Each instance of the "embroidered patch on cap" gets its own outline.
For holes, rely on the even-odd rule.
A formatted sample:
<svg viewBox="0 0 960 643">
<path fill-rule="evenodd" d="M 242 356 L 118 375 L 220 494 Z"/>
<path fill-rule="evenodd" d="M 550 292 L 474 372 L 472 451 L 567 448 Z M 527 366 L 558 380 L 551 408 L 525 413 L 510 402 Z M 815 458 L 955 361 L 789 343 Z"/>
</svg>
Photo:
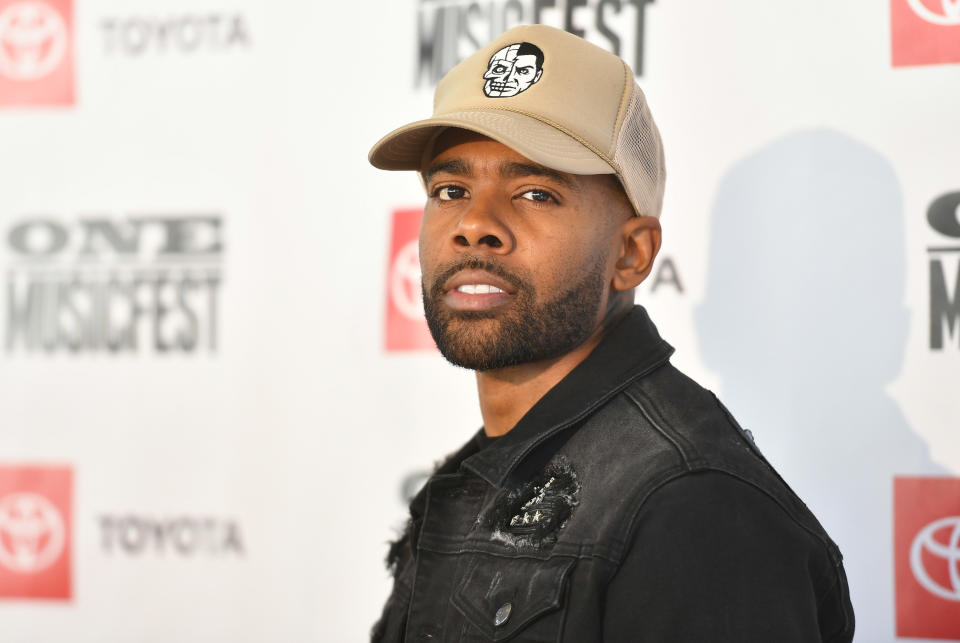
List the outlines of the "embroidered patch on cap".
<svg viewBox="0 0 960 643">
<path fill-rule="evenodd" d="M 491 98 L 512 97 L 524 91 L 540 80 L 543 71 L 544 55 L 540 48 L 529 42 L 513 43 L 497 51 L 490 59 L 487 70 L 483 77 L 486 81 L 483 88 L 485 95 Z"/>
</svg>

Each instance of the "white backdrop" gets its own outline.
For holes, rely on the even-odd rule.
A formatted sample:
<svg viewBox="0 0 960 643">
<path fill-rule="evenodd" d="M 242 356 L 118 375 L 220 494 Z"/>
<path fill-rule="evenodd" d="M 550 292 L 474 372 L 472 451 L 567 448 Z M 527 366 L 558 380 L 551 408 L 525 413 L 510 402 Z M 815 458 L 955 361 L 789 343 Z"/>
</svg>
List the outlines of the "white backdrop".
<svg viewBox="0 0 960 643">
<path fill-rule="evenodd" d="M 16 35 L 35 28 L 49 41 L 60 33 L 41 9 L 18 22 L 2 16 L 18 3 L 2 0 L 0 6 L 0 63 L 0 263 L 2 268 L 0 385 L 0 548 L 29 558 L 20 572 L 0 563 L 0 627 L 8 641 L 364 641 L 390 586 L 382 556 L 404 517 L 403 482 L 464 442 L 480 424 L 471 374 L 452 368 L 431 350 L 388 350 L 385 344 L 393 212 L 422 206 L 421 187 L 413 174 L 378 172 L 366 164 L 366 150 L 387 130 L 431 112 L 431 74 L 418 75 L 418 52 L 434 51 L 437 66 L 466 54 L 499 29 L 505 3 L 426 0 L 306 3 L 226 0 L 211 4 L 171 0 L 35 0 L 61 15 L 68 40 L 58 71 L 41 73 L 52 45 L 29 53 Z M 662 263 L 669 258 L 676 276 L 637 294 L 677 352 L 674 363 L 721 396 L 838 542 L 845 556 L 861 641 L 895 641 L 893 477 L 960 475 L 960 322 L 931 348 L 931 259 L 940 259 L 950 306 L 960 253 L 930 249 L 960 245 L 927 223 L 927 209 L 936 198 L 960 189 L 960 56 L 941 46 L 942 64 L 892 66 L 891 19 L 908 1 L 658 0 L 650 4 L 589 1 L 571 8 L 570 27 L 611 48 L 613 33 L 631 65 L 642 48 L 644 86 L 665 142 L 668 169 Z M 49 568 L 29 557 L 50 544 L 16 542 L 18 514 L 2 503 L 7 495 L 44 491 L 24 470 L 66 467 L 72 475 L 66 500 L 49 497 L 64 519 L 65 545 Z M 943 631 L 960 641 L 959 602 L 942 601 Z M 85 327 L 89 342 L 75 351 L 51 334 L 51 322 L 66 336 Z M 132 331 L 137 347 L 111 351 L 104 337 Z M 563 27 L 566 3 L 544 6 L 540 20 Z M 54 529 L 46 504 L 25 506 L 44 530 Z M 112 311 L 108 325 L 89 323 L 99 300 Z M 952 3 L 923 0 L 924 6 L 950 19 Z M 959 26 L 941 26 L 948 40 L 960 41 Z M 960 490 L 944 502 L 960 516 Z M 533 1 L 514 4 L 532 21 Z M 446 38 L 435 51 L 422 34 Z"/>
</svg>

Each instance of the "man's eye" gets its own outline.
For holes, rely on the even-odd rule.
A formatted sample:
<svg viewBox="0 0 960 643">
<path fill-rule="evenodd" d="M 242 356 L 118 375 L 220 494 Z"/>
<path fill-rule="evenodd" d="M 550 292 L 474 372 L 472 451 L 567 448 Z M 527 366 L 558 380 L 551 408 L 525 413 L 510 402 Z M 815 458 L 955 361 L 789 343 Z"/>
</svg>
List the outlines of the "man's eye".
<svg viewBox="0 0 960 643">
<path fill-rule="evenodd" d="M 457 186 L 443 186 L 438 188 L 435 192 L 437 198 L 444 201 L 448 201 L 463 198 L 466 192 L 464 188 Z"/>
<path fill-rule="evenodd" d="M 506 71 L 506 67 L 502 65 L 497 65 L 493 68 L 493 72 L 498 74 L 502 73 Z"/>
<path fill-rule="evenodd" d="M 522 75 L 527 75 L 531 73 L 531 68 L 529 67 L 520 67 L 522 68 L 518 68 L 518 72 Z"/>
<path fill-rule="evenodd" d="M 554 200 L 552 195 L 548 192 L 543 190 L 536 189 L 534 190 L 530 190 L 520 195 L 524 198 L 537 202 L 547 202 Z"/>
</svg>

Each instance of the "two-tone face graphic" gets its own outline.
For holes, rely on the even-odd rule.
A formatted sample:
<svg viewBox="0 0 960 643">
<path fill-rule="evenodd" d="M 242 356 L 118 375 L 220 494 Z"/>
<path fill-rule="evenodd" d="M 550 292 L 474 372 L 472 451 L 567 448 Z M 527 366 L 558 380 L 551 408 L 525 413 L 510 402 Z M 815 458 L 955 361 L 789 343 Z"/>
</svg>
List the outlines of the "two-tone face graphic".
<svg viewBox="0 0 960 643">
<path fill-rule="evenodd" d="M 544 56 L 542 51 L 537 46 L 527 42 L 510 44 L 494 53 L 488 64 L 488 69 L 483 78 L 487 80 L 483 87 L 486 97 L 512 97 L 524 91 L 537 82 L 542 76 Z"/>
</svg>

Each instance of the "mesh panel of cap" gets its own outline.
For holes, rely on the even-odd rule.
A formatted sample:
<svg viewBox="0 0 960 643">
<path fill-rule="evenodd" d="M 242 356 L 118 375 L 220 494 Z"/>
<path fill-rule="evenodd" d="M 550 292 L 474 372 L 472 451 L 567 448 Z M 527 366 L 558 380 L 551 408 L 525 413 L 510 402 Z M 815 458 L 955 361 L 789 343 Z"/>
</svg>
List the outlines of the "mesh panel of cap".
<svg viewBox="0 0 960 643">
<path fill-rule="evenodd" d="M 614 151 L 613 162 L 622 184 L 639 215 L 660 217 L 665 184 L 665 169 L 663 148 L 660 135 L 641 89 L 635 83 L 625 113 Z"/>
</svg>

